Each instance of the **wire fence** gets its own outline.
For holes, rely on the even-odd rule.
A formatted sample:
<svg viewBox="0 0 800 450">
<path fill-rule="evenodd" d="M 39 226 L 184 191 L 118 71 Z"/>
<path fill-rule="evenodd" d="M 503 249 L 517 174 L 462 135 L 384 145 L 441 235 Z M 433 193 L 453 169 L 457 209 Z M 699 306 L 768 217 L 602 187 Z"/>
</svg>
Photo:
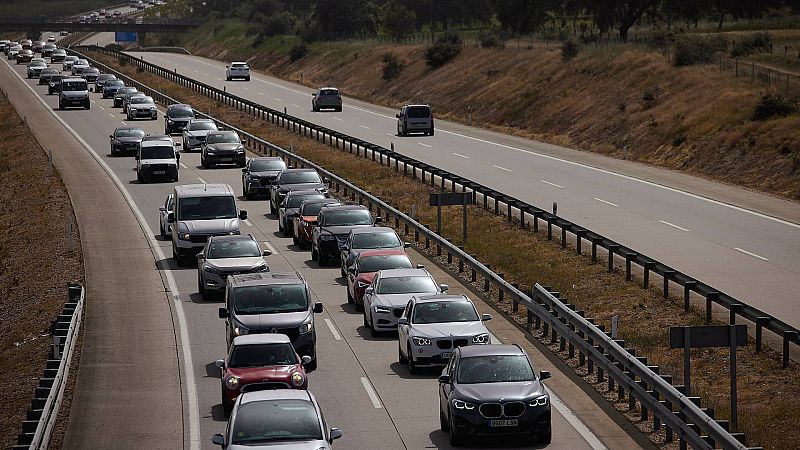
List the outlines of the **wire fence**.
<svg viewBox="0 0 800 450">
<path fill-rule="evenodd" d="M 723 73 L 729 73 L 737 78 L 748 79 L 753 83 L 759 83 L 768 89 L 785 96 L 787 98 L 791 98 L 800 97 L 800 76 L 795 74 L 747 61 L 743 61 L 738 59 L 720 55 L 719 60 L 719 70 Z"/>
</svg>

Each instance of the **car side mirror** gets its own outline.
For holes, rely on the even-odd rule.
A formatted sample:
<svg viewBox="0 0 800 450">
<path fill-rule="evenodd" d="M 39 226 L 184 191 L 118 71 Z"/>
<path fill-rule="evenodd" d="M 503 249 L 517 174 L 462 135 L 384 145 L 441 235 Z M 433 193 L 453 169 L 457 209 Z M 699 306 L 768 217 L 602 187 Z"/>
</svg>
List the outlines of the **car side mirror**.
<svg viewBox="0 0 800 450">
<path fill-rule="evenodd" d="M 301 357 L 301 365 L 305 366 L 306 365 L 312 362 L 312 358 L 310 356 L 306 355 L 305 355 Z"/>
<path fill-rule="evenodd" d="M 488 321 L 492 319 L 492 318 L 491 314 L 482 314 L 481 317 L 481 321 Z"/>
<path fill-rule="evenodd" d="M 226 64 L 226 68 L 229 68 L 228 64 L 227 66 Z"/>
<path fill-rule="evenodd" d="M 377 224 L 383 223 L 383 221 L 382 217 L 378 216 L 376 217 L 375 218 L 374 223 Z"/>
<path fill-rule="evenodd" d="M 374 288 L 370 286 L 365 289 L 365 294 L 368 295 L 372 295 L 374 292 Z"/>
<path fill-rule="evenodd" d="M 225 367 L 225 362 L 223 359 L 219 359 L 215 361 L 215 366 L 221 369 Z"/>
<path fill-rule="evenodd" d="M 450 384 L 450 379 L 449 375 L 441 375 L 440 377 L 439 375 L 438 382 L 441 383 L 446 384 Z"/>
<path fill-rule="evenodd" d="M 350 266 L 347 268 L 347 272 L 351 274 L 355 274 L 356 272 L 356 267 L 354 266 Z"/>
<path fill-rule="evenodd" d="M 314 304 L 313 312 L 316 313 L 322 313 L 323 311 L 323 304 L 320 302 L 318 302 Z"/>
<path fill-rule="evenodd" d="M 248 171 L 248 169 L 246 168 L 242 168 L 242 173 L 247 173 Z"/>
<path fill-rule="evenodd" d="M 439 287 L 441 292 L 445 292 L 449 290 L 449 286 L 446 284 L 440 284 Z"/>
<path fill-rule="evenodd" d="M 168 223 L 172 224 L 176 222 L 174 213 L 168 213 L 167 220 Z"/>
<path fill-rule="evenodd" d="M 164 212 L 166 211 L 166 208 L 164 207 L 159 207 L 159 211 Z"/>
<path fill-rule="evenodd" d="M 540 371 L 539 379 L 542 381 L 548 379 L 552 377 L 551 373 L 548 371 Z"/>
<path fill-rule="evenodd" d="M 271 256 L 272 254 L 273 253 L 269 250 L 265 250 L 262 252 L 262 256 Z"/>
<path fill-rule="evenodd" d="M 398 114 L 396 114 L 396 118 L 400 118 L 400 115 Z"/>
<path fill-rule="evenodd" d="M 332 441 L 338 439 L 342 437 L 342 431 L 338 428 L 332 427 L 329 432 L 331 442 Z"/>
<path fill-rule="evenodd" d="M 196 256 L 197 259 L 200 260 L 204 259 L 206 257 L 202 254 L 204 253 L 198 253 Z"/>
<path fill-rule="evenodd" d="M 425 266 L 421 264 L 418 264 L 414 267 L 417 269 L 424 269 L 425 267 Z"/>
<path fill-rule="evenodd" d="M 246 220 L 248 216 L 246 210 L 242 210 L 240 211 L 239 212 L 239 219 L 244 220 Z"/>
<path fill-rule="evenodd" d="M 216 445 L 218 445 L 224 447 L 225 445 L 225 440 L 223 435 L 219 433 L 215 434 L 214 434 L 212 438 L 212 442 Z"/>
<path fill-rule="evenodd" d="M 398 325 L 408 325 L 408 319 L 402 317 L 398 319 L 397 322 Z"/>
<path fill-rule="evenodd" d="M 181 154 L 176 152 L 175 155 L 176 160 L 179 161 L 180 161 L 181 156 L 179 155 Z"/>
<path fill-rule="evenodd" d="M 112 139 L 114 138 L 113 135 L 109 135 L 109 138 Z"/>
<path fill-rule="evenodd" d="M 317 95 L 315 92 L 310 95 L 315 96 Z"/>
<path fill-rule="evenodd" d="M 409 242 L 404 242 L 403 244 L 403 248 L 409 248 L 411 247 L 411 243 Z"/>
<path fill-rule="evenodd" d="M 229 314 L 226 308 L 219 308 L 218 313 L 219 318 L 224 319 L 228 318 L 229 316 Z"/>
</svg>

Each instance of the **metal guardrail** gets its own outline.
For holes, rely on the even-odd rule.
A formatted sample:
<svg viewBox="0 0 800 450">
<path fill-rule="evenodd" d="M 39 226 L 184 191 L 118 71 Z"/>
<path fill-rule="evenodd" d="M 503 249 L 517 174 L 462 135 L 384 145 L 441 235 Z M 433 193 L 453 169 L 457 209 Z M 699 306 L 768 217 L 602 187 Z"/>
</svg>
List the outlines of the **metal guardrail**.
<svg viewBox="0 0 800 450">
<path fill-rule="evenodd" d="M 192 54 L 186 48 L 182 47 L 162 47 L 156 46 L 154 47 L 131 47 L 126 49 L 126 51 L 145 52 L 174 53 L 188 55 Z"/>
<path fill-rule="evenodd" d="M 617 389 L 620 400 L 627 394 L 631 410 L 639 404 L 642 420 L 652 420 L 654 430 L 666 429 L 666 441 L 672 442 L 676 433 L 682 448 L 687 444 L 696 449 L 711 449 L 718 445 L 726 449 L 746 449 L 744 433 L 730 433 L 726 430 L 727 422 L 713 419 L 713 410 L 700 408 L 700 397 L 687 397 L 681 393 L 681 387 L 670 385 L 671 377 L 658 375 L 658 367 L 646 365 L 646 358 L 636 357 L 635 350 L 624 348 L 624 341 L 610 339 L 601 326 L 597 326 L 558 295 L 538 285 L 533 288 L 530 295 L 520 290 L 517 284 L 508 282 L 481 262 L 413 218 L 324 168 L 287 150 L 199 111 L 200 116 L 214 120 L 219 127 L 236 131 L 252 150 L 260 154 L 278 155 L 286 160 L 289 166 L 313 168 L 329 180 L 336 194 L 367 206 L 370 211 L 385 218 L 385 224 L 392 225 L 406 236 L 413 233 L 415 242 L 420 246 L 439 255 L 446 251 L 449 263 L 455 257 L 458 261 L 458 275 L 470 272 L 468 279 L 475 283 L 479 274 L 484 279 L 484 292 L 489 292 L 493 285 L 497 289 L 499 303 L 507 297 L 512 301 L 512 311 L 518 312 L 520 304 L 525 308 L 527 321 L 526 331 L 543 328 L 543 335 L 551 334 L 551 343 L 560 340 L 562 350 L 568 345 L 570 357 L 574 357 L 577 347 L 580 366 L 588 364 L 589 373 L 598 373 L 598 381 L 607 381 L 610 390 Z M 104 72 L 111 73 L 150 96 L 160 104 L 167 105 L 180 102 L 79 52 L 71 51 L 89 61 Z M 399 165 L 395 159 L 395 170 L 399 172 Z M 390 159 L 386 158 L 387 164 L 391 167 Z M 385 159 L 381 154 L 380 165 Z"/>
<path fill-rule="evenodd" d="M 36 450 L 44 450 L 48 448 L 50 439 L 61 405 L 78 333 L 80 329 L 85 296 L 85 288 L 79 283 L 70 283 L 68 290 L 68 300 L 64 307 L 62 312 L 53 323 L 51 331 L 53 342 L 43 375 L 39 380 L 39 385 L 36 389 L 32 402 L 22 426 L 22 431 L 18 436 L 17 444 L 12 449 L 19 450 L 25 449 Z"/>
</svg>

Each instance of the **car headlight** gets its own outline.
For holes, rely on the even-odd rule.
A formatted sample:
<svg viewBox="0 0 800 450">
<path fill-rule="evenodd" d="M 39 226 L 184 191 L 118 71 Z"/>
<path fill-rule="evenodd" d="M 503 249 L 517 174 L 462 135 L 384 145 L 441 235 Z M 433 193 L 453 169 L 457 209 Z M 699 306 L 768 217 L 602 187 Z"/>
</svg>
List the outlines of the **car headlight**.
<svg viewBox="0 0 800 450">
<path fill-rule="evenodd" d="M 213 150 L 209 149 L 206 150 L 207 155 L 211 156 L 215 155 L 215 152 Z"/>
<path fill-rule="evenodd" d="M 183 240 L 190 240 L 190 234 L 188 233 L 183 234 L 178 236 Z"/>
<path fill-rule="evenodd" d="M 309 320 L 301 325 L 299 328 L 300 334 L 305 334 L 310 333 L 313 329 L 313 320 Z"/>
<path fill-rule="evenodd" d="M 429 346 L 431 345 L 431 341 L 429 338 L 423 337 L 412 337 L 412 339 L 413 343 L 417 346 Z"/>
<path fill-rule="evenodd" d="M 303 385 L 304 381 L 304 379 L 303 375 L 299 372 L 293 372 L 291 376 L 291 382 L 295 387 L 299 387 Z"/>
<path fill-rule="evenodd" d="M 357 287 L 360 288 L 365 288 L 370 285 L 368 284 L 370 283 L 361 282 L 363 281 L 358 281 L 357 283 Z"/>
<path fill-rule="evenodd" d="M 547 405 L 549 400 L 548 395 L 545 394 L 538 397 L 534 399 L 529 401 L 529 406 L 534 407 L 539 406 L 543 406 Z"/>
<path fill-rule="evenodd" d="M 267 264 L 262 264 L 254 269 L 255 272 L 265 272 L 269 271 Z"/>
<path fill-rule="evenodd" d="M 174 124 L 174 121 L 168 118 L 167 121 L 168 124 Z"/>
<path fill-rule="evenodd" d="M 227 388 L 231 390 L 235 390 L 239 388 L 240 382 L 240 381 L 239 377 L 234 376 L 230 376 L 225 379 L 225 384 Z"/>
<path fill-rule="evenodd" d="M 204 270 L 209 273 L 218 274 L 222 273 L 221 272 L 221 270 L 215 266 L 208 264 L 207 263 L 204 267 Z"/>
<path fill-rule="evenodd" d="M 324 235 L 320 235 L 320 239 L 323 240 L 327 241 L 331 241 L 336 239 L 335 236 L 327 234 L 322 234 Z"/>
<path fill-rule="evenodd" d="M 453 406 L 457 409 L 462 410 L 472 410 L 475 408 L 475 404 L 458 399 L 453 399 L 452 402 Z"/>
<path fill-rule="evenodd" d="M 482 333 L 472 337 L 472 343 L 475 344 L 488 344 L 490 341 L 490 335 L 487 333 Z"/>
<path fill-rule="evenodd" d="M 233 231 L 229 232 L 229 235 L 240 235 L 240 231 L 238 230 Z"/>
<path fill-rule="evenodd" d="M 233 328 L 233 332 L 235 336 L 240 336 L 249 334 L 249 329 L 242 325 L 238 325 L 240 326 L 236 326 Z"/>
<path fill-rule="evenodd" d="M 374 312 L 376 313 L 383 314 L 387 314 L 391 313 L 391 309 L 387 307 L 383 306 L 375 306 L 374 308 Z"/>
<path fill-rule="evenodd" d="M 244 153 L 245 151 L 244 147 L 240 147 L 236 149 L 237 153 Z"/>
</svg>

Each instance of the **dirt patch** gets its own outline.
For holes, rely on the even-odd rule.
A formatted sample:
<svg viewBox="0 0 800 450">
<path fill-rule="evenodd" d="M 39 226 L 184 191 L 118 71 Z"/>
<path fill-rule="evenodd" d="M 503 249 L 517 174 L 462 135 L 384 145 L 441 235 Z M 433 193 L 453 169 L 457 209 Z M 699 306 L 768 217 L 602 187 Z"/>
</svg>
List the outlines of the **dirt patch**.
<svg viewBox="0 0 800 450">
<path fill-rule="evenodd" d="M 631 282 L 624 282 L 624 272 L 607 273 L 604 264 L 592 264 L 589 256 L 578 256 L 570 245 L 563 249 L 557 237 L 550 242 L 543 233 L 536 234 L 474 205 L 468 210 L 471 237 L 466 243 L 460 242 L 461 218 L 459 208 L 446 208 L 443 217 L 443 235 L 449 237 L 512 282 L 518 282 L 523 290 L 529 290 L 532 281 L 556 287 L 572 303 L 602 324 L 609 326 L 612 315 L 620 316 L 620 337 L 641 356 L 647 356 L 649 364 L 660 366 L 661 374 L 673 376 L 676 383 L 682 381 L 682 352 L 668 349 L 668 327 L 672 325 L 694 325 L 704 323 L 704 314 L 696 308 L 684 313 L 682 298 L 664 299 L 661 289 L 640 289 L 642 281 L 635 276 Z M 120 67 L 113 58 L 93 53 L 91 56 L 172 97 L 285 148 L 291 148 L 299 155 L 309 159 L 377 196 L 408 214 L 414 204 L 419 222 L 435 224 L 436 210 L 427 205 L 428 194 L 435 189 L 406 177 L 390 168 L 299 136 L 230 108 L 164 79 L 129 66 Z M 752 343 L 738 353 L 739 389 L 739 430 L 747 433 L 748 444 L 772 448 L 800 448 L 800 433 L 794 425 L 791 405 L 800 394 L 800 365 L 792 361 L 789 369 L 781 369 L 781 355 L 769 349 L 756 354 Z M 692 356 L 694 390 L 703 397 L 704 404 L 716 410 L 718 418 L 728 417 L 728 393 L 727 350 L 695 350 Z M 499 303 L 496 291 L 491 290 L 485 295 L 510 317 L 520 323 L 527 321 L 524 313 L 512 313 L 509 299 Z M 657 442 L 661 435 L 648 429 L 651 424 L 638 422 L 642 429 Z M 484 288 L 480 277 L 475 284 L 477 291 Z M 413 240 L 413 235 L 406 235 L 406 240 Z M 625 401 L 616 405 L 624 409 Z"/>
<path fill-rule="evenodd" d="M 78 230 L 67 190 L 55 168 L 49 169 L 47 156 L 3 92 L 0 96 L 0 116 L 3 124 L 0 131 L 0 177 L 0 318 L 0 385 L 5 387 L 4 406 L 0 411 L 0 447 L 9 448 L 16 443 L 17 436 L 45 365 L 48 354 L 50 324 L 62 310 L 67 298 L 67 282 L 84 280 L 83 264 Z M 69 410 L 67 398 L 61 407 Z M 71 223 L 71 234 L 67 233 Z"/>
</svg>

